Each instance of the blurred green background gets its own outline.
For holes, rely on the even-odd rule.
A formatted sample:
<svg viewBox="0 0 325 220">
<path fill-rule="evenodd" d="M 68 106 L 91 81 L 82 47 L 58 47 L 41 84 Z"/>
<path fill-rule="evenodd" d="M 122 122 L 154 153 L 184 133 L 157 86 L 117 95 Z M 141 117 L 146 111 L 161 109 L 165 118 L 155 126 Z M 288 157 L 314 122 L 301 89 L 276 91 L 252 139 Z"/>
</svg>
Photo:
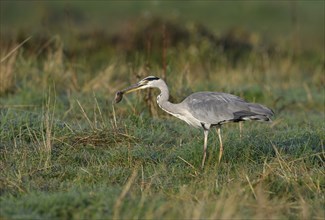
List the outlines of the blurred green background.
<svg viewBox="0 0 325 220">
<path fill-rule="evenodd" d="M 100 28 L 109 33 L 113 33 L 118 30 L 123 23 L 132 20 L 137 19 L 142 16 L 162 16 L 168 18 L 176 18 L 184 21 L 184 25 L 189 21 L 201 23 L 205 25 L 217 34 L 219 34 L 232 27 L 242 27 L 254 32 L 260 33 L 266 37 L 284 40 L 288 43 L 291 39 L 293 33 L 297 32 L 299 39 L 299 44 L 305 48 L 317 48 L 324 47 L 324 1 L 313 0 L 307 1 L 71 1 L 9 1 L 3 0 L 1 3 L 1 33 L 7 32 L 14 33 L 20 30 L 28 31 L 30 34 L 47 31 L 51 34 L 56 34 L 65 31 L 72 32 L 78 30 L 83 31 L 91 29 Z"/>
</svg>

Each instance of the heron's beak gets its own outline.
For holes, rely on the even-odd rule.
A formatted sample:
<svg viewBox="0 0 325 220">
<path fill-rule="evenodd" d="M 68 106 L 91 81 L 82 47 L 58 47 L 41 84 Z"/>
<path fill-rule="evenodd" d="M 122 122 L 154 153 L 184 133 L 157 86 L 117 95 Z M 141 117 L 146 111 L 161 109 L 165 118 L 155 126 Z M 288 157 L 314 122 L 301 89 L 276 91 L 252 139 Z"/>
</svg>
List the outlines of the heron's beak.
<svg viewBox="0 0 325 220">
<path fill-rule="evenodd" d="M 140 82 L 135 84 L 127 88 L 122 90 L 121 92 L 125 94 L 141 89 L 141 87 L 145 85 L 145 84 L 144 82 Z"/>
<path fill-rule="evenodd" d="M 145 81 L 141 81 L 127 88 L 120 91 L 117 91 L 115 95 L 115 103 L 119 103 L 122 99 L 124 94 L 125 94 L 138 90 L 143 89 L 141 88 L 147 84 L 147 82 Z"/>
</svg>

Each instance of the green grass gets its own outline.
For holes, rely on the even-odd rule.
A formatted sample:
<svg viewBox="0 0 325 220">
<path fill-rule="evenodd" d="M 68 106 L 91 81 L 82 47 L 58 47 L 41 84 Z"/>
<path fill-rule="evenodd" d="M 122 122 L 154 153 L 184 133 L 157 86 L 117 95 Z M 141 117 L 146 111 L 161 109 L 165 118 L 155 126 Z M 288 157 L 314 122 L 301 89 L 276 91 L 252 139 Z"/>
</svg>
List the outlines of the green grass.
<svg viewBox="0 0 325 220">
<path fill-rule="evenodd" d="M 281 50 L 270 53 L 253 50 L 240 55 L 237 62 L 232 62 L 231 51 L 216 50 L 206 39 L 198 39 L 187 46 L 181 45 L 167 48 L 166 63 L 167 80 L 173 102 L 179 102 L 192 92 L 204 90 L 221 91 L 235 94 L 249 101 L 261 103 L 273 109 L 276 113 L 272 123 L 244 122 L 241 138 L 238 124 L 227 124 L 222 127 L 224 153 L 222 161 L 218 164 L 219 143 L 215 130 L 210 131 L 208 143 L 208 154 L 204 170 L 200 168 L 203 148 L 203 132 L 194 128 L 160 110 L 155 103 L 156 91 L 152 91 L 153 108 L 146 100 L 147 91 L 127 95 L 121 103 L 112 105 L 115 92 L 147 75 L 162 75 L 161 54 L 159 49 L 149 56 L 145 51 L 135 51 L 129 56 L 113 49 L 109 45 L 92 52 L 82 49 L 84 44 L 77 40 L 73 41 L 82 51 L 69 58 L 67 54 L 71 48 L 64 37 L 65 32 L 44 41 L 52 40 L 56 45 L 38 54 L 39 48 L 46 47 L 43 41 L 20 47 L 13 55 L 0 63 L 1 83 L 0 98 L 0 218 L 11 219 L 61 218 L 66 219 L 136 219 L 140 218 L 153 219 L 222 219 L 253 219 L 324 219 L 325 193 L 324 147 L 325 131 L 324 51 L 302 48 L 299 53 L 293 54 L 291 44 L 284 45 L 286 36 L 269 35 Z M 240 3 L 250 15 L 241 14 L 222 24 L 227 27 L 243 18 L 255 20 L 252 29 L 265 21 L 279 27 L 279 33 L 285 26 L 269 18 L 274 16 L 269 10 L 285 16 L 284 3 L 276 4 L 267 1 L 263 3 Z M 317 6 L 300 1 L 298 5 L 307 4 L 307 8 L 299 12 L 307 17 L 301 23 L 301 36 L 307 36 L 310 27 L 305 24 L 325 15 L 310 9 Z M 224 2 L 219 2 L 225 6 L 224 10 L 218 8 L 221 17 L 238 13 L 238 9 Z M 177 5 L 185 21 L 197 2 L 192 2 L 187 6 Z M 19 19 L 1 7 L 1 16 L 8 15 L 7 25 L 20 24 Z M 136 14 L 142 10 L 141 4 L 156 8 L 154 3 L 141 2 L 127 7 Z M 204 20 L 209 13 L 202 13 L 214 9 L 197 5 L 197 17 Z M 6 45 L 1 52 L 1 60 L 13 49 L 14 45 Z M 8 3 L 4 6 L 18 13 L 18 2 Z M 321 39 L 324 33 L 320 30 L 313 32 L 315 39 Z M 82 28 L 70 38 L 79 39 Z M 311 42 L 321 49 L 323 42 L 316 41 Z M 167 2 L 162 9 L 168 11 L 171 6 Z M 97 3 L 98 13 L 106 10 Z M 53 8 L 63 6 L 52 1 Z M 96 11 L 96 3 L 88 13 Z M 35 19 L 39 19 L 39 11 L 35 11 Z M 77 6 L 82 10 L 86 2 Z M 102 19 L 103 14 L 93 19 Z M 107 9 L 114 11 L 114 7 Z"/>
<path fill-rule="evenodd" d="M 94 74 L 95 81 L 79 79 L 79 89 L 62 80 L 62 72 L 44 68 L 50 60 L 45 60 L 43 65 L 35 66 L 28 58 L 20 57 L 16 62 L 15 68 L 16 80 L 14 93 L 5 95 L 1 101 L 0 142 L 1 170 L 0 174 L 1 216 L 7 218 L 282 218 L 323 218 L 324 194 L 324 92 L 318 83 L 322 73 L 316 66 L 312 71 L 313 77 L 305 76 L 298 63 L 293 63 L 287 72 L 283 73 L 286 61 L 276 61 L 261 75 L 257 74 L 260 70 L 251 71 L 252 63 L 233 68 L 228 71 L 230 77 L 219 78 L 225 70 L 211 66 L 211 81 L 206 81 L 192 72 L 187 75 L 169 75 L 169 82 L 173 99 L 179 101 L 192 91 L 207 89 L 231 92 L 244 97 L 248 100 L 260 102 L 274 109 L 276 115 L 272 124 L 256 123 L 245 123 L 241 139 L 238 125 L 231 124 L 223 126 L 225 153 L 222 161 L 218 166 L 218 140 L 213 130 L 209 137 L 208 159 L 204 170 L 200 169 L 202 154 L 203 135 L 202 131 L 191 128 L 183 122 L 168 116 L 159 109 L 157 117 L 151 118 L 142 100 L 143 93 L 127 96 L 120 105 L 111 106 L 115 89 L 100 87 L 105 82 L 117 89 L 124 87 L 113 81 L 116 72 L 120 73 L 120 79 L 127 78 L 128 73 L 123 71 L 123 65 L 103 75 L 99 72 Z M 179 56 L 179 65 L 174 68 L 186 68 L 186 63 L 182 63 L 183 58 Z M 69 67 L 62 66 L 63 73 L 69 74 Z M 291 79 L 287 74 L 295 74 L 295 80 Z M 29 79 L 23 74 L 30 70 Z M 177 83 L 182 81 L 184 87 L 178 87 Z M 85 73 L 84 78 L 92 78 Z"/>
<path fill-rule="evenodd" d="M 153 119 L 149 117 L 137 117 L 132 115 L 123 119 L 118 117 L 118 128 L 111 124 L 93 128 L 82 118 L 85 128 L 80 128 L 73 124 L 65 125 L 59 121 L 54 122 L 52 127 L 50 160 L 47 161 L 47 153 L 43 148 L 44 133 L 41 118 L 27 113 L 22 117 L 17 116 L 17 111 L 5 111 L 2 116 L 8 123 L 1 121 L 2 129 L 1 159 L 3 172 L 1 172 L 1 213 L 3 217 L 20 218 L 109 218 L 113 217 L 130 218 L 192 218 L 196 217 L 203 218 L 249 218 L 253 217 L 270 218 L 322 218 L 322 209 L 324 200 L 323 155 L 324 128 L 322 123 L 312 122 L 312 125 L 297 128 L 293 117 L 288 124 L 282 123 L 274 128 L 264 124 L 244 124 L 243 136 L 240 140 L 237 126 L 225 126 L 223 132 L 225 143 L 225 154 L 221 164 L 217 165 L 216 135 L 210 136 L 208 161 L 204 170 L 199 169 L 202 155 L 202 132 L 191 129 L 181 122 L 170 119 Z M 286 115 L 286 120 L 290 121 L 290 116 Z"/>
<path fill-rule="evenodd" d="M 323 218 L 324 194 L 324 114 L 316 109 L 310 110 L 307 114 L 298 109 L 279 112 L 276 116 L 274 124 L 252 123 L 244 123 L 243 137 L 239 137 L 238 125 L 225 125 L 223 131 L 225 153 L 221 164 L 217 165 L 218 145 L 216 134 L 212 131 L 209 138 L 209 148 L 207 162 L 204 170 L 200 169 L 203 137 L 202 131 L 190 128 L 184 122 L 162 115 L 158 118 L 152 118 L 146 113 L 134 114 L 125 103 L 115 106 L 115 116 L 110 104 L 106 105 L 102 98 L 86 94 L 83 98 L 71 98 L 67 101 L 75 103 L 69 113 L 63 114 L 64 110 L 59 108 L 63 101 L 59 96 L 56 101 L 50 95 L 43 97 L 44 102 L 42 110 L 36 107 L 30 111 L 9 107 L 1 110 L 1 208 L 1 216 L 13 218 L 161 218 Z M 131 103 L 138 103 L 132 96 Z M 76 103 L 76 99 L 80 100 L 80 106 Z M 46 125 L 45 117 L 50 119 Z M 289 98 L 288 94 L 281 94 Z M 136 104 L 135 111 L 139 110 Z"/>
</svg>

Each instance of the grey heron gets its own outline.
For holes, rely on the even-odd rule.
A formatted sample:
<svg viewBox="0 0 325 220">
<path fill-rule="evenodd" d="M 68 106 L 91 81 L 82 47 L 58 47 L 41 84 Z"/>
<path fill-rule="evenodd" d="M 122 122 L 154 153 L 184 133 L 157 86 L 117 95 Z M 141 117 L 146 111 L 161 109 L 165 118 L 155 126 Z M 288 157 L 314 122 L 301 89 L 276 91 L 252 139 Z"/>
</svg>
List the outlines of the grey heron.
<svg viewBox="0 0 325 220">
<path fill-rule="evenodd" d="M 169 102 L 169 90 L 164 80 L 154 76 L 148 76 L 137 83 L 116 93 L 115 102 L 117 103 L 122 100 L 123 95 L 140 89 L 151 88 L 157 88 L 161 91 L 157 98 L 157 103 L 161 109 L 197 128 L 202 128 L 204 132 L 204 136 L 203 157 L 201 166 L 204 167 L 206 157 L 208 134 L 211 127 L 216 127 L 220 145 L 219 154 L 219 164 L 221 160 L 223 152 L 223 146 L 221 134 L 221 125 L 230 122 L 237 122 L 250 120 L 265 121 L 271 122 L 271 118 L 274 114 L 272 110 L 260 104 L 247 102 L 241 98 L 231 94 L 216 92 L 197 92 L 190 95 L 180 103 L 176 104 Z"/>
</svg>

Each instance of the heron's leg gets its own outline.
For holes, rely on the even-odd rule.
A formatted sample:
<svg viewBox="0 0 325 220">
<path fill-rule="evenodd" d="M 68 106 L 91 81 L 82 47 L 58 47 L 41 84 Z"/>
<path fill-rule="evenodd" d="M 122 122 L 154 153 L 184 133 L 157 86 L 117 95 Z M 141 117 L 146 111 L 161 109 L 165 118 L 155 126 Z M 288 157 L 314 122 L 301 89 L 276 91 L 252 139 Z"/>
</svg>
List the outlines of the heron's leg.
<svg viewBox="0 0 325 220">
<path fill-rule="evenodd" d="M 220 162 L 222 157 L 223 151 L 223 146 L 221 134 L 221 127 L 217 127 L 217 131 L 219 139 L 220 144 L 219 155 L 219 164 Z"/>
<path fill-rule="evenodd" d="M 204 142 L 203 153 L 202 166 L 202 170 L 204 167 L 205 160 L 206 158 L 207 144 L 208 134 L 209 130 L 204 129 Z"/>
<path fill-rule="evenodd" d="M 242 128 L 243 126 L 241 120 L 239 123 L 239 130 L 240 134 L 239 135 L 241 140 L 242 138 Z"/>
</svg>

